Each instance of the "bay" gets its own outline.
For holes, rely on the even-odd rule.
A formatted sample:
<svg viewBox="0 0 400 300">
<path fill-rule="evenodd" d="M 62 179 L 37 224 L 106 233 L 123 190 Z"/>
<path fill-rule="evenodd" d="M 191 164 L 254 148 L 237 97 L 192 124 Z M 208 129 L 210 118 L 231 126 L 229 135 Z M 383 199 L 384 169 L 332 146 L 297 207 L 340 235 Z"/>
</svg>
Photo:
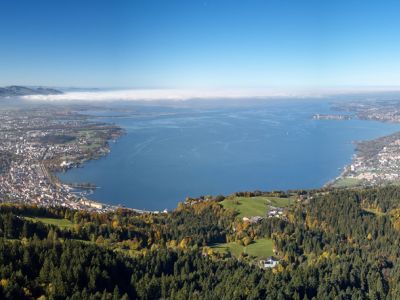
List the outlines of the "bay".
<svg viewBox="0 0 400 300">
<path fill-rule="evenodd" d="M 328 101 L 304 100 L 300 101 L 267 101 L 255 104 L 231 105 L 224 105 L 212 107 L 190 106 L 175 106 L 163 107 L 151 105 L 133 106 L 137 113 L 123 113 L 124 118 L 111 116 L 103 119 L 108 122 L 113 122 L 124 128 L 127 134 L 111 145 L 111 153 L 105 157 L 88 162 L 83 166 L 58 175 L 63 182 L 91 182 L 100 187 L 88 198 L 107 203 L 118 204 L 138 209 L 157 210 L 176 208 L 178 202 L 189 196 L 228 194 L 238 191 L 251 190 L 277 190 L 318 188 L 339 175 L 343 167 L 350 162 L 354 151 L 353 141 L 371 139 L 390 134 L 400 129 L 398 124 L 384 123 L 354 119 L 345 121 L 333 120 L 313 120 L 312 115 L 318 113 L 332 113 Z"/>
</svg>

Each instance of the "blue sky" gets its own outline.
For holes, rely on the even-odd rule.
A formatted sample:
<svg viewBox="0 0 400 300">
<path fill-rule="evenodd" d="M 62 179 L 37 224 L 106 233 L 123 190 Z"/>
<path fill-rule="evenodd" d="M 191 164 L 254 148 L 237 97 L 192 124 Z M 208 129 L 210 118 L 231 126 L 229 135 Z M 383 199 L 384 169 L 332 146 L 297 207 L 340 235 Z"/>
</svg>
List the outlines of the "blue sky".
<svg viewBox="0 0 400 300">
<path fill-rule="evenodd" d="M 400 1 L 323 1 L 299 0 L 197 1 L 146 0 L 140 1 L 62 0 L 0 0 L 0 85 L 18 84 L 58 86 L 154 88 L 243 88 L 280 87 L 400 86 L 400 19 Z"/>
</svg>

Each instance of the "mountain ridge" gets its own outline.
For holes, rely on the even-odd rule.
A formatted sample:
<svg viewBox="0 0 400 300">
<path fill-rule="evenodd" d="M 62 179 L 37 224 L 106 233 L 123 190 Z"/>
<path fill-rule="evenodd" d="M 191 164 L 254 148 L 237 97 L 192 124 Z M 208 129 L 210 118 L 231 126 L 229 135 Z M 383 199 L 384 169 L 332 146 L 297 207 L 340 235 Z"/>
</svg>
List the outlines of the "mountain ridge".
<svg viewBox="0 0 400 300">
<path fill-rule="evenodd" d="M 22 96 L 33 95 L 54 95 L 63 94 L 63 92 L 52 88 L 38 87 L 28 87 L 24 86 L 12 85 L 13 86 L 0 87 L 0 97 Z"/>
</svg>

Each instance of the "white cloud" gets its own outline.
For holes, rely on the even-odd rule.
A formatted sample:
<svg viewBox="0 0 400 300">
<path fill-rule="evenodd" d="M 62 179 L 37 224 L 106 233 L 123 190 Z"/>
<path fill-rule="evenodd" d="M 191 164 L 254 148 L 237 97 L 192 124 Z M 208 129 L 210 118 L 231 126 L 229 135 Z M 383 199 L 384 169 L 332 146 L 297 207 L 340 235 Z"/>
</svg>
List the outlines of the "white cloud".
<svg viewBox="0 0 400 300">
<path fill-rule="evenodd" d="M 287 97 L 299 98 L 306 97 L 319 97 L 328 95 L 343 94 L 349 94 L 369 92 L 377 92 L 400 91 L 400 87 L 342 87 L 340 88 L 312 88 L 290 89 L 277 88 L 263 89 L 223 89 L 205 90 L 161 89 L 142 89 L 120 90 L 106 90 L 78 92 L 68 92 L 58 95 L 35 95 L 23 96 L 24 99 L 34 101 L 92 101 L 96 102 L 105 101 L 161 101 L 165 100 L 176 101 L 180 101 L 194 99 L 229 99 L 252 98 Z"/>
<path fill-rule="evenodd" d="M 251 90 L 197 90 L 159 89 L 136 89 L 134 90 L 116 90 L 98 91 L 76 92 L 68 92 L 58 95 L 34 95 L 24 96 L 23 98 L 27 100 L 46 101 L 142 101 L 165 100 L 172 100 L 207 99 L 219 99 L 223 98 L 230 99 L 247 98 L 270 97 L 287 97 L 296 96 L 295 93 L 289 93 L 281 91 L 275 89 Z"/>
</svg>

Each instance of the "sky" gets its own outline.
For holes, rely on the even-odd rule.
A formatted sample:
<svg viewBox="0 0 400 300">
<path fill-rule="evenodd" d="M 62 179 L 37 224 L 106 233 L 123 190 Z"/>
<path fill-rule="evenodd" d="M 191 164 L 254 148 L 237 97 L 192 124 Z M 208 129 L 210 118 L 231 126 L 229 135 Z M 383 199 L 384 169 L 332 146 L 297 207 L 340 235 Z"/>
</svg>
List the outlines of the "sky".
<svg viewBox="0 0 400 300">
<path fill-rule="evenodd" d="M 398 16 L 400 1 L 337 0 L 333 1 L 288 0 L 215 0 L 209 1 L 135 0 L 34 0 L 0 0 L 0 86 L 15 84 L 24 85 L 40 85 L 58 87 L 88 87 L 144 89 L 228 89 L 296 88 L 400 86 L 400 40 L 399 36 L 400 20 Z"/>
</svg>

